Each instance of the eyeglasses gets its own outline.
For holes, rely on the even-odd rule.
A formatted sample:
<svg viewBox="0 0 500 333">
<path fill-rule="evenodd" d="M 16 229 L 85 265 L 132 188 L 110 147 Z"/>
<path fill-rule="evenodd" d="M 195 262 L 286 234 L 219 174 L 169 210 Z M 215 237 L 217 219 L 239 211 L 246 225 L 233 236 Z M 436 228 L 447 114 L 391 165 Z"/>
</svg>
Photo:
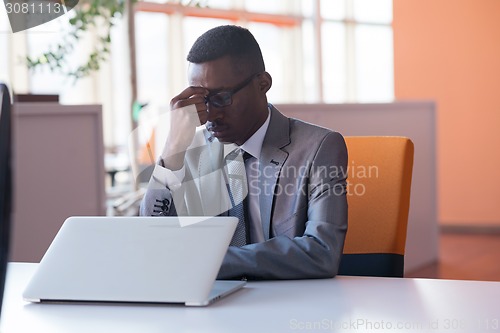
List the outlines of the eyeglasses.
<svg viewBox="0 0 500 333">
<path fill-rule="evenodd" d="M 257 76 L 261 73 L 256 73 L 251 76 L 234 88 L 230 90 L 217 92 L 209 95 L 205 97 L 205 104 L 209 103 L 213 106 L 218 108 L 227 106 L 231 105 L 233 101 L 232 96 L 245 87 Z"/>
</svg>

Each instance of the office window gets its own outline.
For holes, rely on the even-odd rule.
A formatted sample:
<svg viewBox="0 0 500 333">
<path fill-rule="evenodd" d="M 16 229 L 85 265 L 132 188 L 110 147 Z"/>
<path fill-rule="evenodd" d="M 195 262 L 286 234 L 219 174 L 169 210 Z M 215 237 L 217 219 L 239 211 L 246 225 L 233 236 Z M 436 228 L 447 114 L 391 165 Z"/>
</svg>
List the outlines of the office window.
<svg viewBox="0 0 500 333">
<path fill-rule="evenodd" d="M 136 28 L 138 99 L 142 102 L 157 101 L 164 106 L 187 85 L 187 73 L 186 55 L 193 42 L 202 32 L 221 24 L 237 24 L 250 28 L 261 45 L 267 68 L 273 78 L 273 86 L 267 95 L 272 103 L 311 103 L 376 102 L 392 100 L 394 95 L 392 33 L 392 0 L 199 0 L 203 8 L 178 6 L 179 1 L 149 0 L 138 2 L 136 8 Z M 130 93 L 127 38 L 125 24 L 118 24 L 113 30 L 110 60 L 99 73 L 74 85 L 65 77 L 42 70 L 30 74 L 27 80 L 13 72 L 14 65 L 23 56 L 22 52 L 0 52 L 0 80 L 23 81 L 20 86 L 33 93 L 59 93 L 62 103 L 104 103 L 104 122 L 106 146 L 125 145 L 130 129 L 129 119 L 130 113 L 129 97 Z M 0 10 L 0 49 L 7 50 L 15 38 L 17 43 L 24 38 L 28 54 L 34 55 L 46 50 L 51 41 L 59 40 L 69 15 L 12 37 L 5 12 Z M 92 46 L 92 35 L 81 44 L 82 52 L 67 61 L 77 64 Z"/>
<path fill-rule="evenodd" d="M 170 65 L 169 77 L 174 83 L 169 86 L 169 93 L 173 96 L 181 90 L 180 82 L 187 84 L 185 56 L 195 40 L 202 32 L 221 24 L 237 24 L 249 28 L 261 45 L 267 68 L 273 78 L 273 85 L 268 95 L 270 101 L 277 103 L 327 102 L 332 103 L 355 102 L 376 102 L 392 100 L 394 95 L 392 33 L 392 0 L 207 0 L 199 2 L 206 7 L 202 10 L 194 8 L 178 11 L 173 4 L 165 3 L 159 7 L 149 6 L 147 2 L 142 2 L 137 11 L 157 11 L 161 15 L 173 17 L 181 23 L 180 27 L 173 22 L 171 26 L 182 36 L 182 48 L 178 48 L 179 38 L 171 33 L 168 38 Z M 138 39 L 149 37 L 137 36 Z"/>
<path fill-rule="evenodd" d="M 182 21 L 183 25 L 183 29 L 184 43 L 182 51 L 183 51 L 182 57 L 185 63 L 186 63 L 185 59 L 191 47 L 201 33 L 217 26 L 230 24 L 233 23 L 229 20 L 210 18 L 184 17 Z"/>
<path fill-rule="evenodd" d="M 360 25 L 356 27 L 355 34 L 356 37 L 355 42 L 356 57 L 355 58 L 357 91 L 356 100 L 360 102 L 368 102 L 389 101 L 394 98 L 393 67 L 393 43 L 392 28 L 384 26 L 372 26 Z"/>
<path fill-rule="evenodd" d="M 54 45 L 60 41 L 61 33 L 64 28 L 64 20 L 57 19 L 31 29 L 26 32 L 26 34 L 28 49 L 28 55 L 31 57 L 38 57 L 42 51 L 47 51 L 49 45 Z M 69 83 L 69 79 L 56 72 L 52 72 L 47 68 L 38 68 L 31 72 L 30 81 L 30 93 L 39 94 L 59 94 L 64 96 L 66 88 Z M 67 60 L 71 63 L 71 58 Z"/>
<path fill-rule="evenodd" d="M 208 5 L 211 7 L 209 8 L 224 9 L 230 9 L 233 5 L 233 0 L 203 0 L 205 1 L 200 1 L 200 4 L 204 6 Z"/>
<path fill-rule="evenodd" d="M 320 4 L 320 10 L 323 18 L 327 20 L 344 20 L 346 17 L 346 0 L 322 0 Z"/>
<path fill-rule="evenodd" d="M 259 43 L 263 56 L 266 70 L 271 73 L 273 79 L 272 86 L 268 94 L 268 99 L 276 103 L 282 103 L 286 102 L 287 91 L 290 87 L 285 86 L 289 83 L 285 78 L 286 65 L 293 63 L 293 50 L 291 50 L 286 40 L 287 30 L 271 24 L 259 23 L 251 23 L 247 26 L 252 32 Z M 283 55 L 287 54 L 288 59 Z"/>
<path fill-rule="evenodd" d="M 286 0 L 271 0 L 273 1 L 265 0 L 248 0 L 244 2 L 244 9 L 250 12 L 257 12 L 273 14 L 290 14 L 294 1 Z M 208 2 L 210 6 L 210 0 Z"/>
<path fill-rule="evenodd" d="M 322 50 L 323 100 L 327 102 L 386 102 L 394 99 L 392 19 L 392 0 L 320 0 L 320 11 L 322 42 L 320 46 Z"/>
<path fill-rule="evenodd" d="M 168 16 L 155 13 L 136 13 L 136 35 L 141 37 L 136 39 L 136 52 L 137 70 L 138 92 L 138 100 L 142 102 L 148 102 L 160 98 L 165 98 L 165 95 L 168 90 L 168 62 L 170 62 L 168 48 Z"/>
<path fill-rule="evenodd" d="M 318 91 L 321 89 L 319 80 L 317 79 L 319 67 L 315 65 L 317 62 L 315 46 L 315 31 L 313 22 L 310 20 L 305 20 L 302 24 L 301 30 L 302 32 L 302 40 L 301 40 L 303 48 L 302 59 L 302 79 L 304 83 L 303 95 L 302 96 L 303 102 L 310 103 L 318 101 Z"/>
<path fill-rule="evenodd" d="M 355 38 L 355 44 L 356 56 L 355 60 L 356 68 L 357 96 L 356 100 L 360 102 L 386 102 L 394 99 L 394 79 L 393 56 L 392 7 L 392 0 L 353 0 L 353 6 L 354 20 L 361 23 L 356 25 Z"/>
<path fill-rule="evenodd" d="M 323 100 L 328 103 L 340 103 L 346 100 L 348 82 L 346 78 L 347 73 L 346 68 L 346 26 L 338 22 L 327 22 L 322 24 L 322 51 L 323 73 Z"/>
<path fill-rule="evenodd" d="M 103 103 L 103 98 L 99 98 L 102 93 L 102 86 L 91 81 L 96 78 L 101 74 L 95 73 L 92 77 L 77 80 L 64 74 L 57 69 L 53 71 L 46 67 L 43 68 L 39 67 L 28 72 L 29 76 L 28 92 L 35 94 L 54 94 L 59 95 L 59 99 L 62 104 L 90 104 Z M 19 34 L 24 34 L 27 47 L 27 55 L 35 58 L 41 56 L 43 52 L 51 50 L 64 41 L 65 31 L 69 30 L 69 23 L 66 14 L 45 24 L 37 26 Z M 84 62 L 93 46 L 95 36 L 91 34 L 87 34 L 82 37 L 80 41 L 74 45 L 73 51 L 65 56 L 63 66 L 66 70 L 75 69 Z M 16 61 L 20 62 L 25 55 L 19 55 Z"/>
<path fill-rule="evenodd" d="M 367 22 L 385 24 L 390 24 L 392 21 L 392 0 L 348 0 L 353 2 L 353 7 L 354 19 L 359 22 Z M 323 0 L 323 2 L 329 2 L 329 0 Z"/>
</svg>

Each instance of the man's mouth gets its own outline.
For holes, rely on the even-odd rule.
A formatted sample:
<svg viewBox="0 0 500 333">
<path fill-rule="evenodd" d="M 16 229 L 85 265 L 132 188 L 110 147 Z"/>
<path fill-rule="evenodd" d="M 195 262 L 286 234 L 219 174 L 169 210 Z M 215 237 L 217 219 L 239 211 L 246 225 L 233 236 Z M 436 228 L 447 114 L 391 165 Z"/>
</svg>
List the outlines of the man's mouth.
<svg viewBox="0 0 500 333">
<path fill-rule="evenodd" d="M 227 126 L 216 125 L 212 123 L 207 123 L 206 128 L 207 130 L 211 132 L 212 132 L 216 137 L 218 133 L 221 133 L 227 130 Z"/>
</svg>

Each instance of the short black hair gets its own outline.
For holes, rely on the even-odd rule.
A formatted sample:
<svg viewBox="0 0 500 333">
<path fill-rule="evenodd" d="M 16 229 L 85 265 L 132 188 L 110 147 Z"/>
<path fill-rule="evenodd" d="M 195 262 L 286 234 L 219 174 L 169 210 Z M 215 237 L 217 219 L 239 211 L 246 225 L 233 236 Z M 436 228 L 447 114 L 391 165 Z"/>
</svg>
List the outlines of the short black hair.
<svg viewBox="0 0 500 333">
<path fill-rule="evenodd" d="M 259 45 L 249 30 L 239 26 L 231 25 L 222 25 L 209 30 L 203 34 L 196 40 L 188 54 L 187 60 L 192 63 L 199 64 L 221 58 L 225 56 L 229 56 L 233 58 L 237 67 L 241 70 L 249 69 L 253 73 L 265 71 L 265 65 Z"/>
</svg>

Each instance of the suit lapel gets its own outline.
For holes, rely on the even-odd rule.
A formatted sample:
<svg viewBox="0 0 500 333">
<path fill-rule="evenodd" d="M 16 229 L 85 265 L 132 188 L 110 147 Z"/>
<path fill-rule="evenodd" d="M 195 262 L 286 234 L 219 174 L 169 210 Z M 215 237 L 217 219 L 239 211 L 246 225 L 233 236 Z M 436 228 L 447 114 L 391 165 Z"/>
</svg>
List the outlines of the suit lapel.
<svg viewBox="0 0 500 333">
<path fill-rule="evenodd" d="M 259 182 L 261 193 L 259 200 L 262 225 L 265 239 L 268 240 L 270 236 L 272 207 L 275 197 L 273 193 L 283 165 L 289 154 L 281 149 L 290 143 L 289 126 L 288 118 L 283 115 L 270 104 L 271 114 L 270 123 L 263 142 L 260 159 L 260 173 L 261 177 Z"/>
</svg>

